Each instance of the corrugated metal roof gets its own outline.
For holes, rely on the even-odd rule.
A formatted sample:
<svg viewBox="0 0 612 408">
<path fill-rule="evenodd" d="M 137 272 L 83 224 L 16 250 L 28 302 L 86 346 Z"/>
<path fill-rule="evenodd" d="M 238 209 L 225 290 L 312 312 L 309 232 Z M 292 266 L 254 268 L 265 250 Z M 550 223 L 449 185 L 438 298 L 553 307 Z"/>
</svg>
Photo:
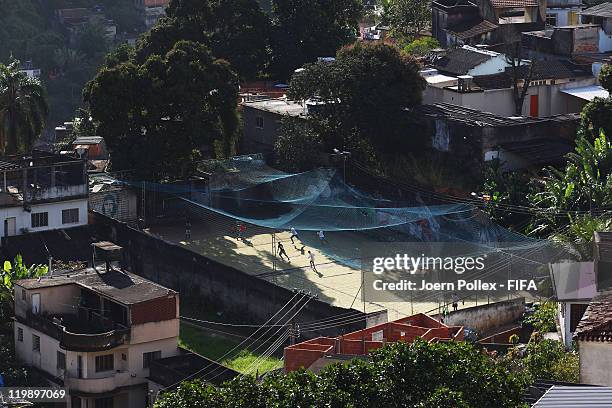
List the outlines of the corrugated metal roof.
<svg viewBox="0 0 612 408">
<path fill-rule="evenodd" d="M 553 386 L 540 400 L 533 405 L 533 408 L 574 408 L 578 407 L 587 408 L 604 407 L 608 408 L 612 407 L 612 387 L 599 387 L 595 386 L 591 387 L 579 386 Z"/>
<path fill-rule="evenodd" d="M 601 17 L 608 18 L 612 18 L 612 3 L 608 2 L 605 2 L 598 5 L 586 9 L 579 13 L 579 14 L 587 16 Z"/>
<path fill-rule="evenodd" d="M 538 5 L 537 0 L 491 0 L 491 3 L 494 8 L 512 8 L 533 7 L 537 7 Z"/>
</svg>

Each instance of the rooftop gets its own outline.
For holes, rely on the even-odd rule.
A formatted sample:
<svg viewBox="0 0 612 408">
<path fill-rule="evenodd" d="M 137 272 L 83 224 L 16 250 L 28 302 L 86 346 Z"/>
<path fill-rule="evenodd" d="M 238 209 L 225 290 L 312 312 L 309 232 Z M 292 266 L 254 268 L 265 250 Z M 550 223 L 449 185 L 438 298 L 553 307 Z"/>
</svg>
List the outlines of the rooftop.
<svg viewBox="0 0 612 408">
<path fill-rule="evenodd" d="M 242 106 L 250 108 L 282 115 L 297 116 L 305 116 L 306 108 L 302 104 L 283 98 L 273 99 L 247 101 L 242 102 Z"/>
<path fill-rule="evenodd" d="M 76 285 L 90 290 L 125 305 L 137 304 L 158 298 L 175 295 L 175 292 L 160 285 L 131 273 L 114 269 L 106 270 L 99 268 L 87 268 L 77 271 L 54 272 L 53 276 L 47 275 L 40 279 L 27 279 L 18 281 L 17 285 L 29 290 L 66 285 Z"/>
<path fill-rule="evenodd" d="M 580 12 L 579 14 L 586 16 L 612 18 L 612 2 L 605 2 L 598 5 L 591 7 Z"/>
<path fill-rule="evenodd" d="M 581 407 L 585 408 L 594 407 L 606 407 L 610 406 L 609 402 L 612 401 L 612 387 L 582 386 L 561 386 L 555 385 L 547 391 L 541 399 L 536 402 L 533 408 L 568 408 Z"/>
<path fill-rule="evenodd" d="M 554 290 L 556 298 L 560 301 L 577 300 L 590 300 L 597 294 L 596 283 L 596 279 L 593 262 L 565 262 L 550 265 L 550 271 Z"/>
<path fill-rule="evenodd" d="M 578 340 L 587 341 L 591 341 L 612 342 L 612 292 L 604 292 L 593 298 L 578 325 L 575 331 L 575 336 Z"/>
<path fill-rule="evenodd" d="M 537 0 L 491 0 L 491 3 L 494 8 L 513 8 L 534 7 L 538 6 Z"/>
<path fill-rule="evenodd" d="M 499 27 L 497 25 L 487 20 L 483 20 L 479 22 L 473 21 L 463 21 L 446 29 L 448 33 L 460 39 L 465 40 L 493 31 Z"/>
<path fill-rule="evenodd" d="M 284 355 L 285 365 L 285 371 L 293 371 L 301 367 L 308 368 L 322 358 L 333 359 L 338 357 L 343 358 L 347 356 L 365 356 L 372 350 L 378 349 L 388 342 L 404 341 L 410 343 L 419 338 L 429 342 L 457 340 L 463 340 L 463 326 L 448 326 L 427 315 L 420 313 L 391 322 L 379 324 L 365 329 L 345 334 L 335 338 L 327 337 L 319 337 L 286 347 Z"/>
<path fill-rule="evenodd" d="M 431 3 L 435 6 L 441 7 L 442 8 L 465 7 L 476 7 L 476 4 L 468 0 L 435 0 Z"/>
<path fill-rule="evenodd" d="M 605 99 L 609 97 L 609 91 L 598 85 L 594 85 L 590 86 L 581 87 L 573 88 L 568 88 L 561 90 L 561 92 L 587 101 L 591 101 L 596 98 L 601 98 Z"/>
<path fill-rule="evenodd" d="M 434 62 L 434 67 L 441 71 L 457 75 L 465 75 L 472 69 L 496 57 L 501 54 L 495 52 L 483 50 L 468 46 L 454 49 L 449 51 Z"/>
<path fill-rule="evenodd" d="M 430 105 L 423 105 L 415 108 L 422 115 L 438 117 L 442 117 L 448 120 L 460 122 L 480 127 L 489 126 L 493 127 L 522 125 L 528 123 L 536 123 L 540 121 L 529 118 L 510 118 L 497 115 L 490 113 L 456 105 L 444 103 L 437 103 Z"/>
</svg>

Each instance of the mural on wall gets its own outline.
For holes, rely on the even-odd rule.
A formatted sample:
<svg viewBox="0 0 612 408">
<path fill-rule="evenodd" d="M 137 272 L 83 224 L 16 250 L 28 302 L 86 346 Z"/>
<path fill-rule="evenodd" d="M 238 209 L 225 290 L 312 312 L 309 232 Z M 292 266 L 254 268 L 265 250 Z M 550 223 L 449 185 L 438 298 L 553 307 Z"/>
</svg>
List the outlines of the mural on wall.
<svg viewBox="0 0 612 408">
<path fill-rule="evenodd" d="M 89 204 L 90 210 L 97 212 L 114 219 L 121 221 L 126 221 L 135 220 L 137 217 L 137 213 L 136 209 L 137 199 L 136 194 L 130 191 L 121 189 L 105 191 L 90 193 L 89 200 Z"/>
</svg>

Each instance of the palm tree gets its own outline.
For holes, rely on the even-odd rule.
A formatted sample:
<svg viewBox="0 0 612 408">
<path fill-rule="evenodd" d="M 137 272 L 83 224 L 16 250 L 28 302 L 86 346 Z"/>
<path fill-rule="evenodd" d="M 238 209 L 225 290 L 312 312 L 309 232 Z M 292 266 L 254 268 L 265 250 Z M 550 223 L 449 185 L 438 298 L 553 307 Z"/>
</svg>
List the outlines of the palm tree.
<svg viewBox="0 0 612 408">
<path fill-rule="evenodd" d="M 0 152 L 4 154 L 15 154 L 19 152 L 26 152 L 30 150 L 35 139 L 43 129 L 48 110 L 48 106 L 44 96 L 44 92 L 39 80 L 30 77 L 20 70 L 20 62 L 12 58 L 8 65 L 0 64 Z"/>
</svg>

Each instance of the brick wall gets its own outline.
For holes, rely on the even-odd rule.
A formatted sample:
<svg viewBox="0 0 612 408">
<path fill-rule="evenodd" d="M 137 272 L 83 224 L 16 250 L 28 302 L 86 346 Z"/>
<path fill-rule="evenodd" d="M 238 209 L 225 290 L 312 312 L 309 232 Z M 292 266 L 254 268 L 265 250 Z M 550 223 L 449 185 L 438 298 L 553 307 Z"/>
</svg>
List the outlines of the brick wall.
<svg viewBox="0 0 612 408">
<path fill-rule="evenodd" d="M 150 322 L 156 322 L 169 320 L 178 318 L 176 311 L 176 298 L 175 296 L 167 298 L 160 298 L 136 304 L 131 307 L 131 320 L 132 324 L 142 324 Z"/>
</svg>

